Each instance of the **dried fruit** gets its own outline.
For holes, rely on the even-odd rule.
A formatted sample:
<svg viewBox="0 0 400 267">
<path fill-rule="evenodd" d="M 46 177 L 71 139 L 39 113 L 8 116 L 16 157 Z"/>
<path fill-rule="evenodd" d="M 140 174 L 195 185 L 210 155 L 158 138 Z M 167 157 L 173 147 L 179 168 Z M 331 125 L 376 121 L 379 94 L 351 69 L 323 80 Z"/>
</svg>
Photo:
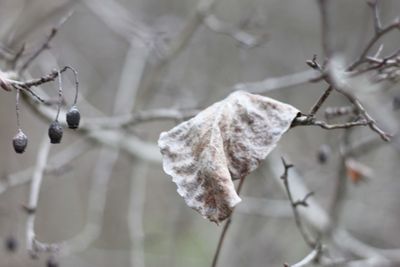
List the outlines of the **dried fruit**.
<svg viewBox="0 0 400 267">
<path fill-rule="evenodd" d="M 25 135 L 21 129 L 18 129 L 18 131 L 16 135 L 14 136 L 13 141 L 13 146 L 16 153 L 22 153 L 24 152 L 26 148 L 28 143 L 28 139 L 26 135 Z"/>
<path fill-rule="evenodd" d="M 9 236 L 5 241 L 5 247 L 7 251 L 12 252 L 16 252 L 16 251 L 18 247 L 18 242 L 13 236 Z"/>
<path fill-rule="evenodd" d="M 50 124 L 49 130 L 48 128 L 48 133 L 50 140 L 50 141 L 52 144 L 56 144 L 60 143 L 63 135 L 63 130 L 57 119 Z"/>
<path fill-rule="evenodd" d="M 331 154 L 331 149 L 328 145 L 324 144 L 323 145 L 322 144 L 318 150 L 317 155 L 317 159 L 320 164 L 324 164 L 328 161 Z"/>
<path fill-rule="evenodd" d="M 59 264 L 54 257 L 49 257 L 49 258 L 46 263 L 46 266 L 49 267 L 59 267 Z"/>
<path fill-rule="evenodd" d="M 66 120 L 69 128 L 72 129 L 77 129 L 79 125 L 80 119 L 80 113 L 77 107 L 75 105 L 70 108 L 71 109 L 67 112 L 66 116 Z"/>
</svg>

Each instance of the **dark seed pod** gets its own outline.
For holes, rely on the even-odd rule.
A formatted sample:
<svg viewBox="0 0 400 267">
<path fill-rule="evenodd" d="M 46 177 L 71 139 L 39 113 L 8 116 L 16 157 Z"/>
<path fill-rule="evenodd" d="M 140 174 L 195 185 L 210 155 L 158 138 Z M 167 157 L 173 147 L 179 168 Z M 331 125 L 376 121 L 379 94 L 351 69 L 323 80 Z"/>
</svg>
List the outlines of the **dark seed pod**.
<svg viewBox="0 0 400 267">
<path fill-rule="evenodd" d="M 67 112 L 66 116 L 66 120 L 69 128 L 72 129 L 77 129 L 79 125 L 80 119 L 80 113 L 77 107 L 76 106 L 72 106 L 68 112 Z"/>
<path fill-rule="evenodd" d="M 25 135 L 21 129 L 20 128 L 15 136 L 14 135 L 13 142 L 13 146 L 16 153 L 22 153 L 24 152 L 26 148 L 28 143 L 28 139 L 26 135 Z"/>
<path fill-rule="evenodd" d="M 400 108 L 400 95 L 398 95 L 394 97 L 393 100 L 392 104 L 393 108 L 393 110 L 399 110 Z"/>
<path fill-rule="evenodd" d="M 46 266 L 49 267 L 59 267 L 59 264 L 54 257 L 49 257 L 46 263 Z"/>
<path fill-rule="evenodd" d="M 326 164 L 329 159 L 331 153 L 331 149 L 328 145 L 324 144 L 322 145 L 321 145 L 317 153 L 317 159 L 320 164 Z"/>
<path fill-rule="evenodd" d="M 12 236 L 9 236 L 5 241 L 5 247 L 7 251 L 12 252 L 16 252 L 16 251 L 18 247 L 18 243 L 16 239 Z"/>
<path fill-rule="evenodd" d="M 52 144 L 56 144 L 60 143 L 63 135 L 63 130 L 61 126 L 57 120 L 51 123 L 49 129 L 48 128 L 48 133 L 50 140 L 50 141 Z"/>
</svg>

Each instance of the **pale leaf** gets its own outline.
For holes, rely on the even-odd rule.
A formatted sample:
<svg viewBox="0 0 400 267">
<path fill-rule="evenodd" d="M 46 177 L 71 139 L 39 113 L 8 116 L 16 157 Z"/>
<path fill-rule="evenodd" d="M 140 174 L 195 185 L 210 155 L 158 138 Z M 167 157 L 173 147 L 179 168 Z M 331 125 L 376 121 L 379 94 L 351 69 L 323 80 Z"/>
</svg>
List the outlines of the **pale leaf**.
<svg viewBox="0 0 400 267">
<path fill-rule="evenodd" d="M 178 187 L 177 191 L 184 199 L 187 205 L 198 211 L 202 215 L 212 221 L 218 223 L 229 217 L 234 206 L 241 200 L 235 190 L 233 180 L 241 179 L 257 168 L 260 162 L 269 154 L 281 137 L 283 133 L 287 131 L 299 111 L 291 106 L 263 96 L 238 91 L 233 93 L 223 100 L 214 104 L 201 112 L 193 118 L 180 124 L 169 131 L 161 133 L 158 143 L 163 157 L 163 167 L 165 172 L 171 176 Z"/>
</svg>

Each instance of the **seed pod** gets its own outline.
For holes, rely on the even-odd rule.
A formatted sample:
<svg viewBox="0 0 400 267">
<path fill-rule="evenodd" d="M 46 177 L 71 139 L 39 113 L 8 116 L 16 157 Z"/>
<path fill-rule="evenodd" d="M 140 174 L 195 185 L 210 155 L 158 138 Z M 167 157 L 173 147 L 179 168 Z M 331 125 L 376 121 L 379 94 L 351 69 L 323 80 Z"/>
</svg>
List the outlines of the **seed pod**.
<svg viewBox="0 0 400 267">
<path fill-rule="evenodd" d="M 54 257 L 50 256 L 52 257 L 49 257 L 46 263 L 46 266 L 49 267 L 59 267 L 59 264 Z"/>
<path fill-rule="evenodd" d="M 18 247 L 18 241 L 14 238 L 16 237 L 10 236 L 6 238 L 5 243 L 5 247 L 7 251 L 12 252 L 16 252 Z"/>
<path fill-rule="evenodd" d="M 69 128 L 72 129 L 77 129 L 79 125 L 80 119 L 80 113 L 77 107 L 75 105 L 70 108 L 71 109 L 67 112 L 66 116 L 66 120 Z"/>
<path fill-rule="evenodd" d="M 318 150 L 317 155 L 317 159 L 320 164 L 326 164 L 329 159 L 331 153 L 331 149 L 328 145 L 324 144 L 323 145 L 322 144 Z"/>
<path fill-rule="evenodd" d="M 24 152 L 26 148 L 28 143 L 28 139 L 26 135 L 25 135 L 21 129 L 18 129 L 18 131 L 16 135 L 14 136 L 13 141 L 13 146 L 16 153 L 20 153 L 20 154 Z"/>
<path fill-rule="evenodd" d="M 48 133 L 50 140 L 50 141 L 52 144 L 56 144 L 60 143 L 62 138 L 63 132 L 63 130 L 57 119 L 50 124 L 49 130 L 48 128 Z"/>
</svg>

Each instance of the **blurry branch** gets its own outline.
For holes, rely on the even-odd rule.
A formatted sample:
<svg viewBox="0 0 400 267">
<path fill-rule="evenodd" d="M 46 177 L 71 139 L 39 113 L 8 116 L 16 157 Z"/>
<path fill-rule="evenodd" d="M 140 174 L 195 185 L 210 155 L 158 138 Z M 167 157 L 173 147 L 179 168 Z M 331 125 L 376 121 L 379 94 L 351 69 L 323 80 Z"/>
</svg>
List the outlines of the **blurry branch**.
<svg viewBox="0 0 400 267">
<path fill-rule="evenodd" d="M 309 83 L 318 78 L 322 75 L 316 71 L 312 70 L 308 70 L 306 71 L 300 72 L 292 74 L 285 75 L 280 77 L 266 78 L 264 81 L 245 83 L 239 83 L 233 86 L 233 90 L 240 90 L 247 91 L 251 93 L 260 94 L 264 94 L 270 91 Z"/>
<path fill-rule="evenodd" d="M 247 48 L 252 48 L 260 45 L 267 40 L 267 34 L 262 34 L 259 36 L 254 36 L 240 29 L 238 29 L 220 20 L 215 16 L 215 15 L 211 14 L 207 16 L 203 20 L 204 25 L 214 32 L 230 36 L 237 41 L 243 46 Z"/>
<path fill-rule="evenodd" d="M 18 72 L 19 74 L 23 73 L 38 56 L 45 50 L 50 48 L 50 43 L 52 40 L 56 35 L 60 27 L 71 17 L 72 13 L 71 11 L 68 15 L 63 18 L 62 19 L 56 26 L 52 28 L 50 33 L 49 35 L 40 47 L 33 53 L 19 69 Z M 17 54 L 16 59 L 18 55 L 19 54 Z"/>
<path fill-rule="evenodd" d="M 114 0 L 84 0 L 83 3 L 110 29 L 124 39 L 130 43 L 131 43 L 133 38 L 136 38 L 145 44 L 149 45 L 151 40 L 150 28 L 142 22 L 138 20 L 134 20 L 133 16 L 121 4 Z"/>
<path fill-rule="evenodd" d="M 130 202 L 128 216 L 128 223 L 129 231 L 131 242 L 131 267 L 145 267 L 144 244 L 144 231 L 143 222 L 144 204 L 146 196 L 146 185 L 148 169 L 149 169 L 148 163 L 137 159 L 133 159 L 135 162 L 132 167 L 131 176 L 130 198 Z"/>
<path fill-rule="evenodd" d="M 284 264 L 284 267 L 302 267 L 307 266 L 312 263 L 313 263 L 313 261 L 317 260 L 321 252 L 321 246 L 318 246 L 313 250 L 304 258 L 300 261 L 292 265 Z"/>
<path fill-rule="evenodd" d="M 287 218 L 292 218 L 293 214 L 291 209 L 288 204 L 288 201 L 282 200 L 269 199 L 249 197 L 242 197 L 242 202 L 235 208 L 236 212 L 249 215 L 258 215 L 270 217 Z"/>
<path fill-rule="evenodd" d="M 39 197 L 40 189 L 42 182 L 44 171 L 46 166 L 51 145 L 46 134 L 44 137 L 39 149 L 37 161 L 35 169 L 33 175 L 30 188 L 29 199 L 28 203 L 25 208 L 27 212 L 28 216 L 26 224 L 26 235 L 27 249 L 32 257 L 36 257 L 38 252 L 49 252 L 56 251 L 59 249 L 58 245 L 49 244 L 40 242 L 36 238 L 35 229 L 35 220 L 38 202 Z"/>
<path fill-rule="evenodd" d="M 102 226 L 102 220 L 104 212 L 108 186 L 108 182 L 111 177 L 114 165 L 118 157 L 119 153 L 115 150 L 111 150 L 103 147 L 100 151 L 96 164 L 93 169 L 92 178 L 89 194 L 87 217 L 87 220 L 83 230 L 72 238 L 63 242 L 60 252 L 60 256 L 65 256 L 85 250 L 89 245 L 97 239 L 101 232 Z"/>
<path fill-rule="evenodd" d="M 84 121 L 84 125 L 90 128 L 99 128 L 108 129 L 124 127 L 129 126 L 133 126 L 145 122 L 164 120 L 183 120 L 188 119 L 196 115 L 201 110 L 189 110 L 167 109 L 154 109 L 152 110 L 143 110 L 130 114 L 123 115 L 114 117 L 94 118 L 89 118 Z"/>
<path fill-rule="evenodd" d="M 328 6 L 330 1 L 328 0 L 317 0 L 320 12 L 321 20 L 321 32 L 322 38 L 321 36 L 322 46 L 326 59 L 329 60 L 333 53 L 332 43 L 332 39 L 331 35 L 332 33 L 331 29 L 329 13 Z"/>
<path fill-rule="evenodd" d="M 324 116 L 326 119 L 330 119 L 342 116 L 350 115 L 354 115 L 355 110 L 353 106 L 342 106 L 338 107 L 330 107 L 326 108 L 324 112 Z"/>
<path fill-rule="evenodd" d="M 84 153 L 89 151 L 92 146 L 92 144 L 86 140 L 82 139 L 68 146 L 68 147 L 61 151 L 56 154 L 50 158 L 46 167 L 45 165 L 44 173 L 47 174 L 56 172 L 70 163 L 71 161 L 76 159 Z M 5 176 L 7 177 L 1 181 L 0 186 L 0 194 L 4 193 L 8 189 L 12 187 L 24 184 L 31 181 L 31 175 L 35 168 L 32 167 L 25 170 Z"/>
<path fill-rule="evenodd" d="M 199 1 L 194 12 L 190 17 L 186 23 L 182 31 L 178 34 L 176 38 L 172 40 L 165 54 L 161 60 L 161 65 L 171 60 L 183 50 L 191 39 L 196 31 L 201 25 L 203 22 L 203 20 L 209 13 L 214 6 L 217 0 L 199 0 Z"/>
</svg>

